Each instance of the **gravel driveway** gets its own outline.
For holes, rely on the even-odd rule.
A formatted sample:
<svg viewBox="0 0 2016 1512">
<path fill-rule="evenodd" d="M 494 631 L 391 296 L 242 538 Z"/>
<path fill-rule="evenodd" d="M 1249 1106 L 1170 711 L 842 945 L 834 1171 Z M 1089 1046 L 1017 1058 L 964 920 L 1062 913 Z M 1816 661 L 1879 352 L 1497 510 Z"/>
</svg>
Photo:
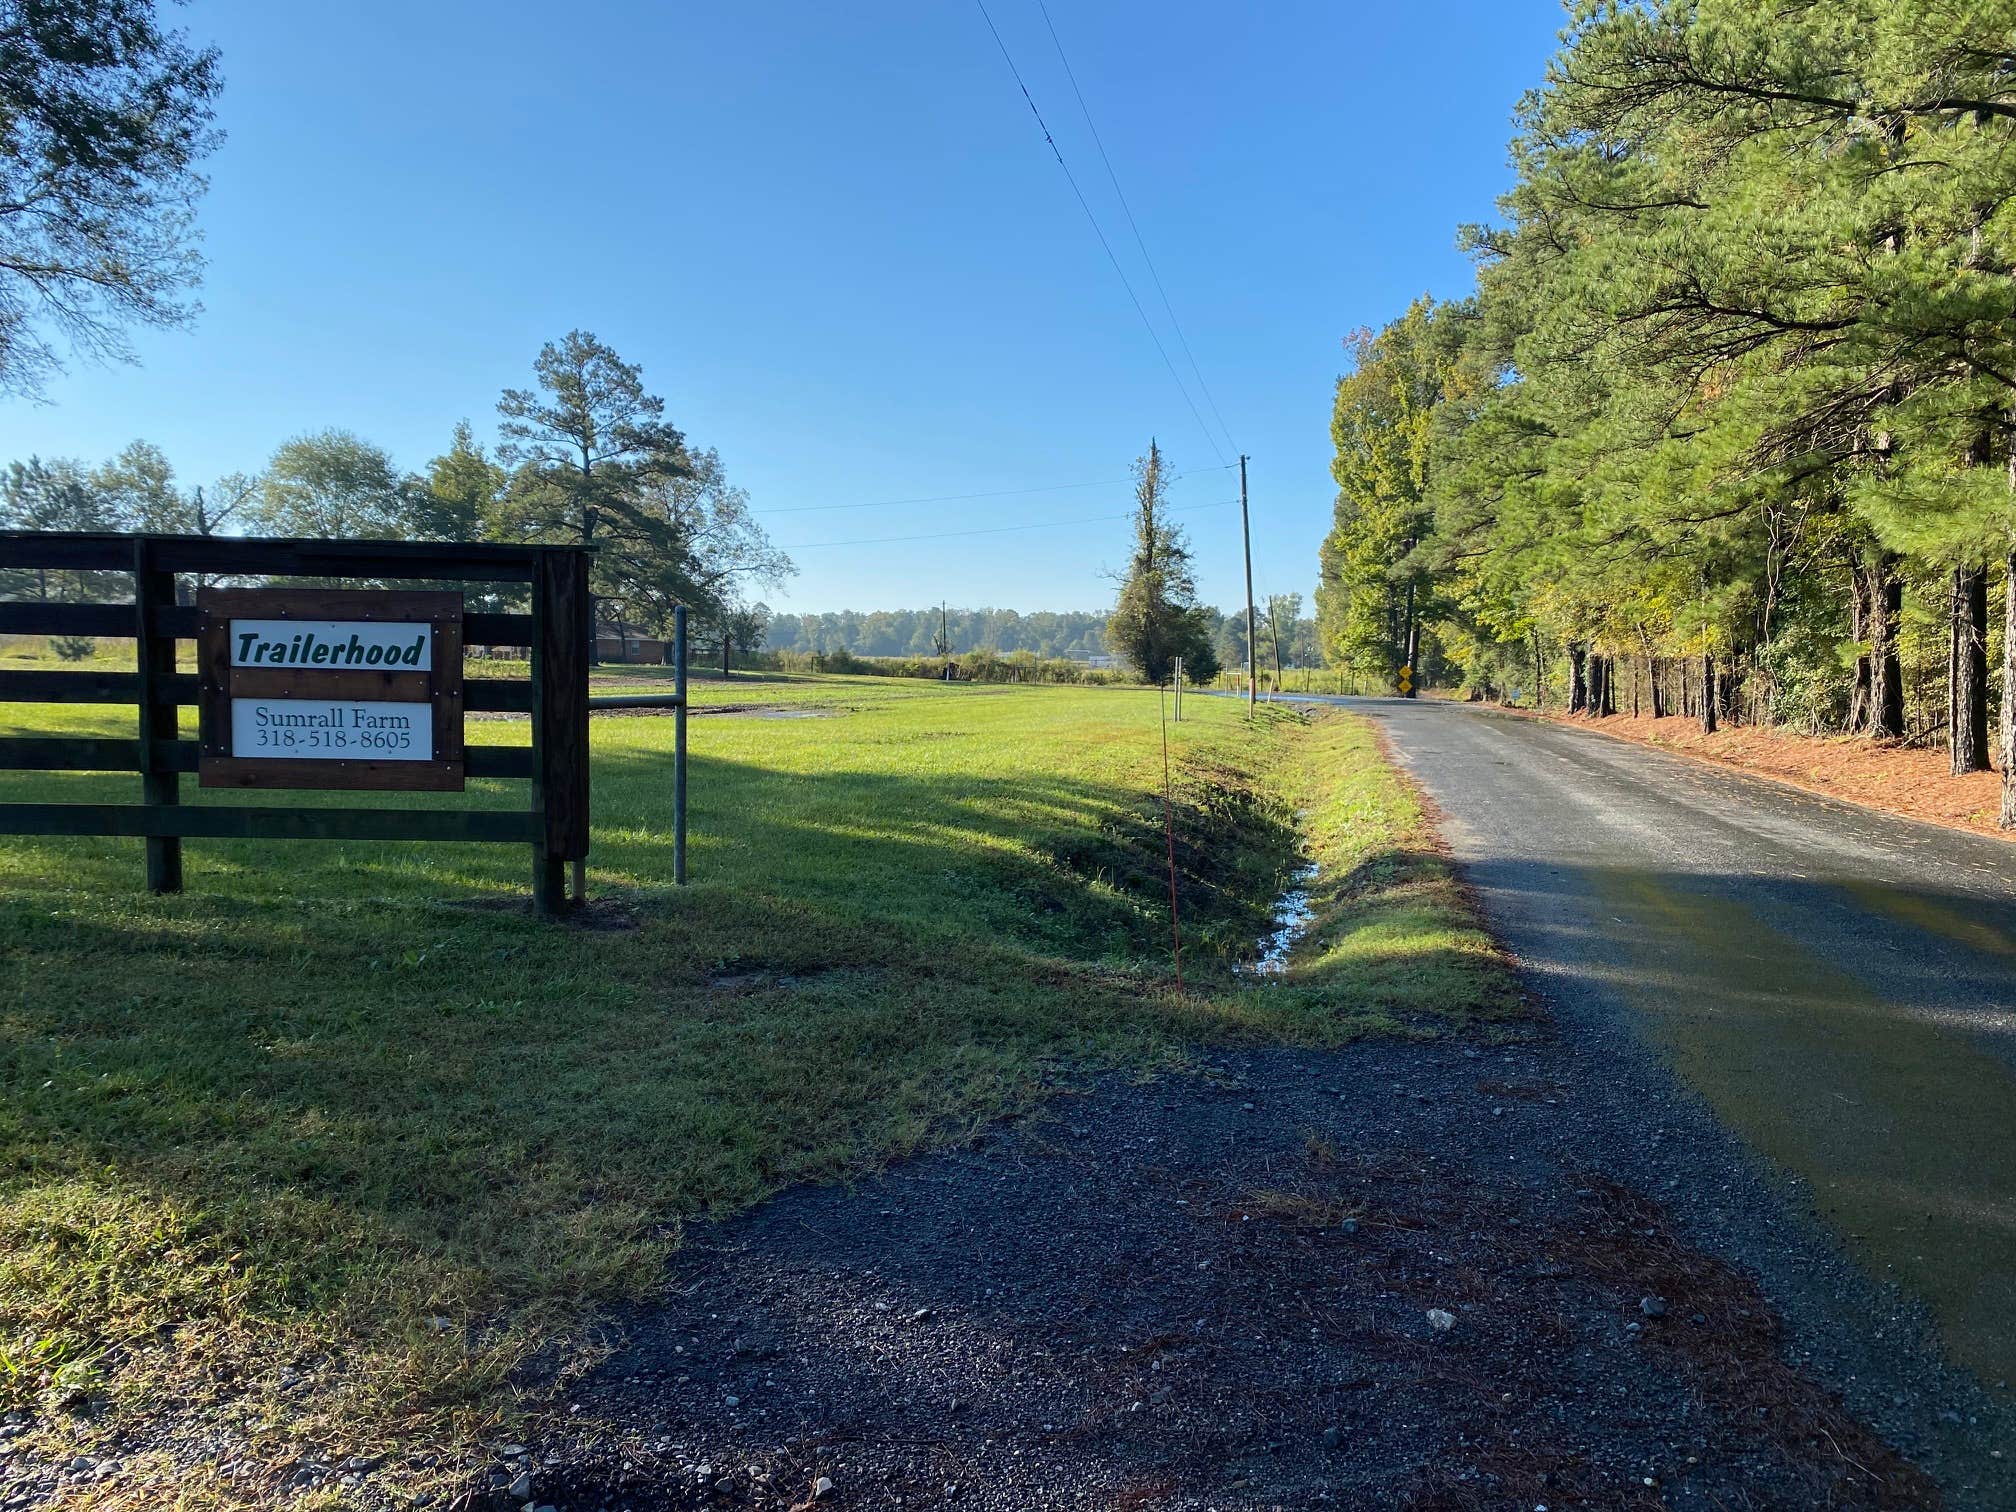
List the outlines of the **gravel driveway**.
<svg viewBox="0 0 2016 1512">
<path fill-rule="evenodd" d="M 2006 1419 L 1928 1347 L 1923 1319 L 1837 1258 L 1811 1224 L 1785 1215 L 1781 1192 L 1652 1061 L 1542 1032 L 1522 1044 L 1372 1043 L 1336 1052 L 1260 1051 L 1214 1056 L 1189 1076 L 1066 1092 L 1048 1113 L 969 1148 L 915 1160 L 852 1188 L 800 1187 L 741 1219 L 690 1235 L 662 1304 L 612 1324 L 613 1356 L 564 1397 L 575 1430 L 497 1467 L 500 1480 L 530 1470 L 533 1505 L 600 1507 L 1302 1508 L 1866 1508 L 1938 1506 L 2016 1506 Z"/>
<path fill-rule="evenodd" d="M 608 1360 L 582 1381 L 528 1384 L 553 1396 L 555 1433 L 477 1474 L 477 1504 L 569 1508 L 757 1507 L 1565 1509 L 2016 1508 L 2016 1429 L 2006 1382 L 1980 1368 L 2016 1337 L 2016 1268 L 2001 1205 L 2016 1179 L 2009 1143 L 1972 1127 L 2004 1107 L 2007 1046 L 1979 1047 L 2008 1013 L 2009 964 L 1971 930 L 2016 923 L 2015 853 L 1548 726 L 1392 701 L 1365 705 L 1448 816 L 1450 839 L 1495 929 L 1519 958 L 1537 1018 L 1521 1036 L 1212 1053 L 1185 1075 L 1063 1088 L 1044 1114 L 849 1187 L 800 1187 L 727 1224 L 690 1229 L 661 1303 L 610 1322 Z M 1975 1368 L 1947 1364 L 1957 1337 Z"/>
</svg>

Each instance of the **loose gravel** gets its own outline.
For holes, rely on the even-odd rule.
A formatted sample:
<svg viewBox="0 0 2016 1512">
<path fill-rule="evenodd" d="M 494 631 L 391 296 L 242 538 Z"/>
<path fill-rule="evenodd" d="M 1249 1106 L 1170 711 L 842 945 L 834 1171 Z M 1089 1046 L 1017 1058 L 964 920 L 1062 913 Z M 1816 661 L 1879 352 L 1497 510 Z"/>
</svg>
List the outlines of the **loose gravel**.
<svg viewBox="0 0 2016 1512">
<path fill-rule="evenodd" d="M 531 1452 L 530 1503 L 503 1486 L 474 1485 L 475 1505 L 645 1509 L 698 1507 L 1219 1508 L 2007 1508 L 2016 1505 L 2009 1421 L 1969 1379 L 1941 1364 L 1922 1316 L 1846 1264 L 1797 1209 L 1798 1193 L 1764 1171 L 1628 1036 L 1568 1024 L 1513 1043 L 1373 1042 L 1333 1052 L 1258 1050 L 1210 1056 L 1190 1074 L 1143 1085 L 1110 1078 L 1061 1095 L 1044 1115 L 849 1187 L 801 1187 L 738 1219 L 688 1234 L 662 1302 L 611 1323 L 607 1362 L 556 1401 L 555 1433 Z"/>
</svg>

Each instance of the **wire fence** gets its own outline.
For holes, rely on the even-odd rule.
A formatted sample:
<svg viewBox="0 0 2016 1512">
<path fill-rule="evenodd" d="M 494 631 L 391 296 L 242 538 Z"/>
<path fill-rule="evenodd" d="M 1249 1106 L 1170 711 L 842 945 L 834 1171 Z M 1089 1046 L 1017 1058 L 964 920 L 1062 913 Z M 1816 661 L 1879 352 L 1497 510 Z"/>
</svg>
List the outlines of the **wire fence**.
<svg viewBox="0 0 2016 1512">
<path fill-rule="evenodd" d="M 1261 668 L 1258 674 L 1259 696 L 1265 699 L 1270 693 L 1360 696 L 1390 695 L 1394 690 L 1389 682 L 1348 669 L 1316 668 L 1283 668 L 1277 676 L 1271 668 Z M 1247 683 L 1244 668 L 1220 671 L 1210 686 L 1217 690 L 1246 693 Z"/>
</svg>

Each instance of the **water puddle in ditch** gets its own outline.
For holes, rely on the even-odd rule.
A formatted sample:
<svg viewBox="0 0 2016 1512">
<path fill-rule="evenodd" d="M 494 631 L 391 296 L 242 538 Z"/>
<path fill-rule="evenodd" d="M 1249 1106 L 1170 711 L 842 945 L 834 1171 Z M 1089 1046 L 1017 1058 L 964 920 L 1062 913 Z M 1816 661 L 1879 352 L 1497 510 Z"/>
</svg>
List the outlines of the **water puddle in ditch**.
<svg viewBox="0 0 2016 1512">
<path fill-rule="evenodd" d="M 1290 886 L 1275 903 L 1272 928 L 1259 940 L 1259 954 L 1256 960 L 1239 968 L 1242 974 L 1259 978 L 1276 978 L 1285 974 L 1293 950 L 1312 922 L 1314 914 L 1312 891 L 1320 872 L 1319 866 L 1311 860 L 1298 865 L 1290 875 Z"/>
</svg>

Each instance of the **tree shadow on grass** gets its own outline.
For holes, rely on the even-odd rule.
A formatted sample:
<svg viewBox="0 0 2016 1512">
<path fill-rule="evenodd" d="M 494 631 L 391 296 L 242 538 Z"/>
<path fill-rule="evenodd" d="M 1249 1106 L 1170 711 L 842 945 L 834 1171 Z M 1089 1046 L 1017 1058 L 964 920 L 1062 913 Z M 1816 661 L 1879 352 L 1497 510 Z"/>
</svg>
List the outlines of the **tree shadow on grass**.
<svg viewBox="0 0 2016 1512">
<path fill-rule="evenodd" d="M 708 757 L 694 761 L 695 887 L 669 890 L 669 805 L 657 801 L 655 757 L 605 755 L 611 782 L 592 874 L 631 897 L 639 931 L 586 936 L 447 905 L 466 874 L 489 896 L 515 894 L 524 860 L 518 847 L 439 847 L 420 871 L 385 847 L 347 847 L 302 877 L 293 864 L 316 846 L 205 845 L 187 897 L 106 905 L 79 891 L 16 890 L 0 901 L 12 1008 L 5 1021 L 14 1139 L 38 1161 L 208 1183 L 192 1153 L 213 1147 L 222 1179 L 303 1187 L 365 1212 L 447 1224 L 459 1182 L 504 1179 L 525 1159 L 593 1188 L 586 1171 L 633 1161 L 632 1137 L 667 1152 L 689 1175 L 633 1182 L 636 1198 L 682 1208 L 743 1201 L 777 1181 L 843 1169 L 882 1139 L 914 1148 L 942 1123 L 1006 1102 L 1034 1057 L 1170 1045 L 1190 1036 L 1325 1035 L 1374 1015 L 1388 1027 L 1440 1012 L 1474 1013 L 1503 982 L 1488 940 L 1460 924 L 1456 878 L 1439 856 L 1401 848 L 1322 883 L 1305 956 L 1283 988 L 1238 988 L 1207 944 L 1212 932 L 1249 950 L 1269 898 L 1253 886 L 1292 855 L 1293 833 L 1276 810 L 1246 804 L 1219 820 L 1186 812 L 1179 859 L 1196 995 L 1168 995 L 1166 883 L 1156 816 L 1128 789 L 1077 780 L 861 775 L 804 780 Z M 435 1142 L 458 1152 L 434 1182 L 388 1152 Z M 1951 912 L 1965 901 L 1927 893 L 1913 907 Z M 286 894 L 260 896 L 272 878 L 292 875 Z"/>
<path fill-rule="evenodd" d="M 788 1183 L 839 1176 L 952 1139 L 1042 1096 L 1044 1081 L 1081 1062 L 1168 1064 L 1198 1041 L 1267 1038 L 1327 1042 L 1444 1008 L 1489 975 L 1473 936 L 1449 935 L 1450 871 L 1438 856 L 1397 849 L 1326 885 L 1310 956 L 1285 988 L 1240 987 L 1207 971 L 1186 998 L 1168 992 L 1158 816 L 1137 790 L 1078 779 L 871 773 L 808 777 L 711 757 L 693 761 L 695 887 L 671 889 L 669 763 L 653 752 L 600 753 L 595 878 L 632 900 L 638 931 L 591 935 L 450 905 L 452 897 L 516 892 L 527 868 L 520 847 L 427 847 L 418 859 L 373 846 L 192 845 L 192 894 L 158 901 L 139 896 L 138 845 L 90 854 L 65 887 L 15 886 L 0 896 L 0 1047 L 9 1249 L 35 1259 L 0 1275 L 0 1308 L 10 1329 L 141 1349 L 156 1326 L 200 1321 L 188 1276 L 219 1277 L 249 1326 L 317 1315 L 354 1293 L 403 1321 L 435 1309 L 462 1316 L 534 1297 L 605 1297 L 651 1285 L 685 1215 L 734 1210 Z M 1181 897 L 1195 927 L 1247 942 L 1293 849 L 1293 830 L 1278 807 L 1216 798 L 1182 822 Z M 1488 893 L 1512 886 L 1622 896 L 1672 951 L 1656 958 L 1559 946 L 1527 967 L 1599 976 L 1618 991 L 1665 992 L 1673 957 L 1729 932 L 1674 908 L 1664 893 L 1707 890 L 1713 879 L 1567 869 L 1547 879 L 1470 874 Z M 1933 1158 L 1953 1126 L 1920 1115 L 1952 1107 L 1945 1057 L 1917 1049 L 1926 1094 L 1914 1112 L 1913 1162 L 1856 1176 L 1851 1195 L 1915 1218 L 1941 1203 L 1959 1213 L 1961 1254 L 2009 1194 L 1975 1190 Z M 1844 1012 L 1826 977 L 1754 968 L 1729 986 L 1728 1008 L 1821 1064 Z M 130 1307 L 120 1318 L 63 1280 L 108 1265 Z M 1898 903 L 1899 917 L 1947 918 L 1969 902 L 1928 891 Z M 1880 1003 L 1859 1008 L 1871 1053 L 1898 1054 Z M 1838 907 L 1838 890 L 1787 882 L 1787 908 Z M 1980 1118 L 2007 1112 L 1986 1076 L 1961 1071 Z M 112 1228 L 165 1237 L 108 1256 Z"/>
<path fill-rule="evenodd" d="M 388 846 L 191 845 L 191 893 L 155 900 L 138 893 L 137 846 L 95 846 L 65 886 L 0 892 L 0 979 L 10 1006 L 0 1022 L 7 1249 L 34 1260 L 0 1272 L 0 1313 L 9 1331 L 147 1351 L 155 1329 L 217 1312 L 181 1284 L 188 1275 L 215 1279 L 246 1319 L 310 1318 L 353 1297 L 407 1320 L 429 1308 L 460 1313 L 536 1297 L 605 1295 L 649 1284 L 683 1214 L 740 1207 L 784 1182 L 836 1175 L 946 1139 L 1039 1096 L 1049 1067 L 1075 1059 L 1153 1061 L 1200 1037 L 1282 1031 L 1243 1000 L 1167 994 L 1149 823 L 1136 791 L 1084 781 L 869 776 L 812 782 L 713 758 L 694 761 L 697 886 L 672 890 L 662 760 L 618 754 L 597 761 L 605 802 L 593 876 L 630 898 L 640 929 L 591 935 L 460 902 L 514 892 L 525 864 L 519 847 L 428 847 L 420 863 Z M 1209 847 L 1195 843 L 1185 884 L 1204 916 L 1244 917 L 1254 904 L 1207 869 Z M 74 1282 L 112 1273 L 129 1304 L 118 1317 Z M 1258 855 L 1292 840 L 1263 816 L 1236 837 Z M 1094 865 L 1070 842 L 1100 836 Z"/>
</svg>

